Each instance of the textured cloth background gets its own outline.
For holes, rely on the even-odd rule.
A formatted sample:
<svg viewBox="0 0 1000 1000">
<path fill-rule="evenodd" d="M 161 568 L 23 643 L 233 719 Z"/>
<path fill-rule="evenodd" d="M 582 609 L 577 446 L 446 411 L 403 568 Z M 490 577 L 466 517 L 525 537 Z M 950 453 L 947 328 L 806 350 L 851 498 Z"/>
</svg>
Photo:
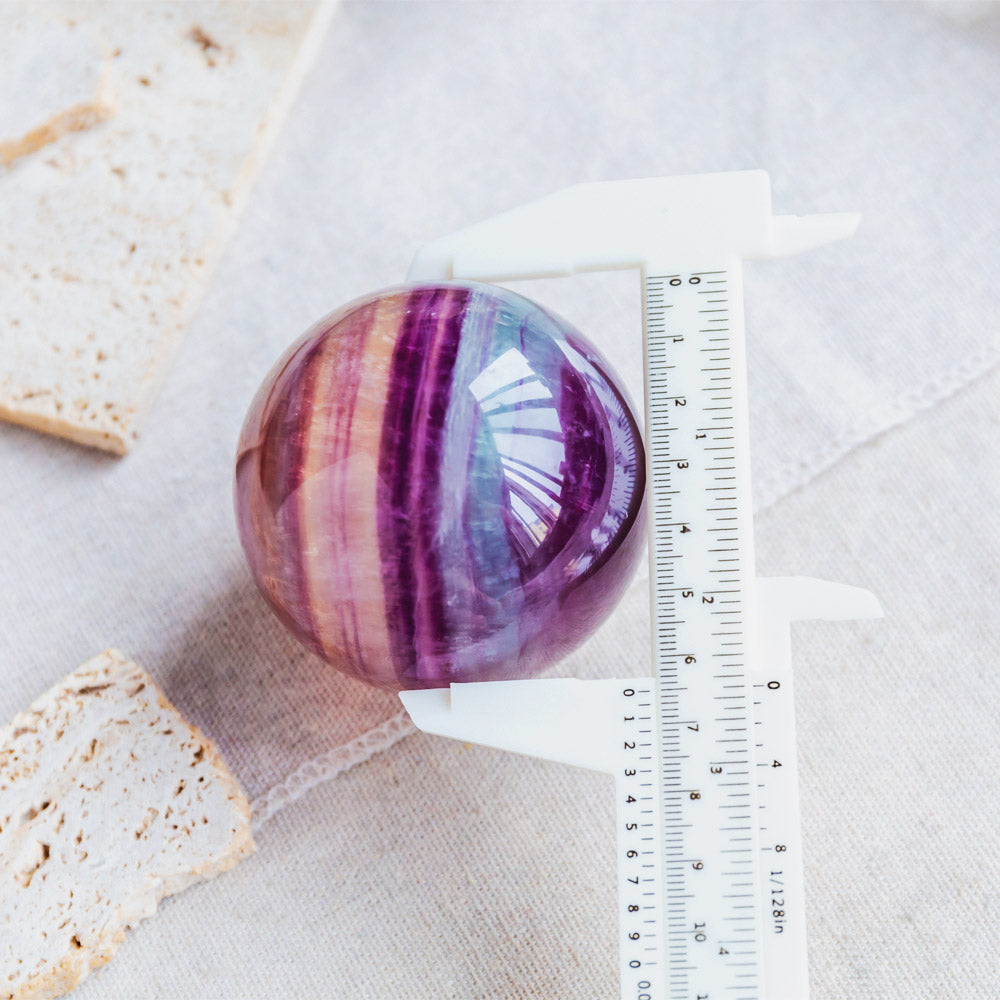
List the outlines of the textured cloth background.
<svg viewBox="0 0 1000 1000">
<path fill-rule="evenodd" d="M 229 471 L 244 409 L 275 356 L 310 323 L 346 300 L 400 280 L 419 243 L 576 181 L 764 166 L 771 172 L 776 212 L 862 210 L 865 222 L 854 240 L 792 259 L 748 265 L 746 279 L 759 572 L 814 575 L 873 588 L 887 609 L 886 621 L 797 626 L 796 665 L 813 998 L 1000 997 L 995 937 L 1000 914 L 997 654 L 998 360 L 1000 4 L 752 3 L 345 4 L 132 455 L 122 461 L 12 428 L 0 428 L 0 570 L 6 585 L 0 613 L 0 715 L 5 719 L 93 653 L 114 643 L 144 663 L 188 717 L 214 738 L 261 811 L 258 854 L 225 877 L 170 900 L 77 995 L 81 997 L 603 998 L 617 996 L 612 800 L 605 777 L 417 735 L 308 792 L 318 779 L 400 736 L 397 699 L 333 675 L 286 636 L 256 593 L 241 558 L 231 511 Z M 642 398 L 637 276 L 618 274 L 518 286 L 572 320 L 615 359 L 636 398 Z M 647 669 L 647 589 L 640 578 L 610 623 L 557 671 L 580 676 L 627 676 Z"/>
</svg>

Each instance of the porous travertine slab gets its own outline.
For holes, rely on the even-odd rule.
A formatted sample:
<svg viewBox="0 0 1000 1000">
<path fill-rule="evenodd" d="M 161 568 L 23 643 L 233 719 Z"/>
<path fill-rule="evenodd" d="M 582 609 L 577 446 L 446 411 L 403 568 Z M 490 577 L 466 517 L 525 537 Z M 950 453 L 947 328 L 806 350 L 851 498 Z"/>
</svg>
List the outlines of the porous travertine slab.
<svg viewBox="0 0 1000 1000">
<path fill-rule="evenodd" d="M 143 414 L 267 151 L 321 39 L 331 7 L 323 3 L 123 3 L 104 0 L 0 3 L 0 169 L 0 418 L 123 454 L 132 446 Z M 57 50 L 50 60 L 44 50 L 53 44 Z"/>
<path fill-rule="evenodd" d="M 74 987 L 84 976 L 110 959 L 130 927 L 153 913 L 160 898 L 227 870 L 253 851 L 248 800 L 211 742 L 183 719 L 142 668 L 111 649 L 81 666 L 0 731 L 0 998 L 56 998 Z"/>
</svg>

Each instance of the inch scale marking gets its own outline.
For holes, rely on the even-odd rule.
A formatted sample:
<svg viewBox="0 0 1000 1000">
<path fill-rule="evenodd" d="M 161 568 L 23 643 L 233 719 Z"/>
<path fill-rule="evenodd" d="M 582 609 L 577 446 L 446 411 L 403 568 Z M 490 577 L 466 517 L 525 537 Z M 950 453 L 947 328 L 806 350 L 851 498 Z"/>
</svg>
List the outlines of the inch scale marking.
<svg viewBox="0 0 1000 1000">
<path fill-rule="evenodd" d="M 754 578 L 748 455 L 738 447 L 746 441 L 746 392 L 739 266 L 644 276 L 649 492 L 651 507 L 650 577 L 657 696 L 663 708 L 659 720 L 666 948 L 672 964 L 664 995 L 671 1000 L 723 996 L 741 1000 L 760 1000 L 762 969 L 756 836 L 757 806 L 750 682 L 747 669 L 754 637 L 746 611 Z"/>
<path fill-rule="evenodd" d="M 808 1000 L 808 984 L 791 672 L 790 621 L 811 618 L 840 619 L 879 617 L 878 602 L 865 590 L 800 577 L 757 579 L 754 573 L 741 266 L 744 257 L 776 257 L 849 237 L 859 221 L 855 215 L 773 216 L 767 174 L 748 171 L 578 185 L 487 220 L 421 248 L 410 269 L 411 280 L 471 279 L 502 280 L 635 266 L 642 271 L 653 655 L 649 675 L 625 680 L 562 679 L 454 684 L 448 689 L 400 693 L 416 726 L 433 733 L 606 772 L 615 775 L 621 1000 Z"/>
</svg>

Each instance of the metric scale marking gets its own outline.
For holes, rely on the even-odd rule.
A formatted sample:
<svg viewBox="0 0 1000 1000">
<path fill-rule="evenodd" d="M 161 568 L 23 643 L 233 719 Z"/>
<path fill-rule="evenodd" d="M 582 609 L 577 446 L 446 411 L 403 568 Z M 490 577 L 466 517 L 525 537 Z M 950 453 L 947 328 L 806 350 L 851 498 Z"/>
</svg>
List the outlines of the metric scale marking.
<svg viewBox="0 0 1000 1000">
<path fill-rule="evenodd" d="M 746 426 L 745 366 L 742 359 L 741 297 L 738 266 L 644 276 L 644 308 L 651 543 L 650 548 L 654 662 L 660 706 L 659 720 L 663 842 L 667 919 L 664 933 L 671 965 L 665 993 L 671 1000 L 703 995 L 759 1000 L 761 975 L 758 888 L 755 869 L 757 812 L 751 699 L 746 667 L 754 637 L 745 610 L 754 576 L 747 455 L 739 451 L 740 428 Z"/>
<path fill-rule="evenodd" d="M 864 590 L 803 578 L 758 579 L 754 576 L 741 273 L 741 258 L 779 256 L 849 236 L 858 222 L 854 215 L 772 216 L 767 174 L 747 172 L 578 185 L 432 243 L 417 253 L 409 278 L 500 280 L 634 266 L 643 274 L 653 655 L 651 676 L 622 680 L 548 680 L 455 684 L 449 689 L 403 692 L 400 698 L 422 730 L 612 773 L 616 779 L 621 989 L 622 1000 L 806 1000 L 808 993 L 789 628 L 792 619 L 876 617 L 879 604 Z"/>
</svg>

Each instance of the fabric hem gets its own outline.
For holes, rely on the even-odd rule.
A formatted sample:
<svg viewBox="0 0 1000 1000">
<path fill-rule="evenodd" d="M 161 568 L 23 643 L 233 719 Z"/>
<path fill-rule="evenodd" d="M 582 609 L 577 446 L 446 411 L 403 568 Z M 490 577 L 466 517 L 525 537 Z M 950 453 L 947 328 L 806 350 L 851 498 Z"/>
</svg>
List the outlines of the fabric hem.
<svg viewBox="0 0 1000 1000">
<path fill-rule="evenodd" d="M 255 832 L 279 811 L 300 799 L 314 788 L 367 761 L 377 754 L 388 749 L 416 730 L 405 710 L 401 710 L 396 715 L 347 743 L 302 764 L 285 779 L 253 801 L 251 805 L 252 828 Z"/>
</svg>

